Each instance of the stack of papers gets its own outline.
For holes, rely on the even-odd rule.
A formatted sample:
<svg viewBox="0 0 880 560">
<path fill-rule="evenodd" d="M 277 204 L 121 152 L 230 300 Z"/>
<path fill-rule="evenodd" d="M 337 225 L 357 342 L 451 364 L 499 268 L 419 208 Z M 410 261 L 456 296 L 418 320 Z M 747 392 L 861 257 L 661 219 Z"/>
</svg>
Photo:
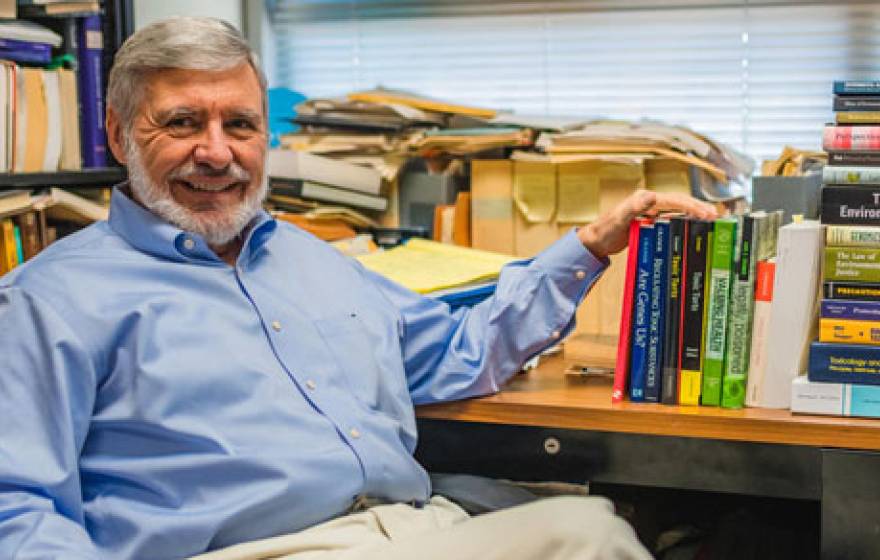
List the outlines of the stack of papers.
<svg viewBox="0 0 880 560">
<path fill-rule="evenodd" d="M 390 279 L 416 292 L 438 298 L 449 303 L 482 299 L 494 292 L 495 283 L 501 270 L 506 264 L 515 261 L 515 257 L 440 243 L 412 237 L 406 244 L 387 250 L 357 257 L 365 267 Z"/>
</svg>

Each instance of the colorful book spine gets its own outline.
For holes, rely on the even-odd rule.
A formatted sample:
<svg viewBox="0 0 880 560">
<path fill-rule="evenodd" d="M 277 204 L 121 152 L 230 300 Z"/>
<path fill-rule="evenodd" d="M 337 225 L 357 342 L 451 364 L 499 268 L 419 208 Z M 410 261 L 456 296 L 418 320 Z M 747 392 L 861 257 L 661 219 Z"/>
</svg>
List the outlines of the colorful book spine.
<svg viewBox="0 0 880 560">
<path fill-rule="evenodd" d="M 868 185 L 873 186 L 880 185 L 880 168 L 874 167 L 842 166 L 825 166 L 823 169 L 823 175 L 822 179 L 824 184 L 839 184 Z"/>
<path fill-rule="evenodd" d="M 792 392 L 791 409 L 793 413 L 880 418 L 880 386 L 855 384 L 811 382 L 806 376 L 797 376 L 792 383 Z"/>
<path fill-rule="evenodd" d="M 873 111 L 859 110 L 857 111 L 840 111 L 835 114 L 835 122 L 839 124 L 876 124 L 880 123 L 880 111 Z"/>
<path fill-rule="evenodd" d="M 880 346 L 853 344 L 814 342 L 810 345 L 808 368 L 808 377 L 810 381 L 820 382 L 868 384 L 875 385 L 880 384 Z"/>
<path fill-rule="evenodd" d="M 833 110 L 837 112 L 859 111 L 868 112 L 880 112 L 880 96 L 835 96 L 833 102 Z"/>
<path fill-rule="evenodd" d="M 880 345 L 880 323 L 876 320 L 854 320 L 830 318 L 821 318 L 819 322 L 820 326 L 819 337 L 819 342 L 861 344 Z"/>
<path fill-rule="evenodd" d="M 770 342 L 768 337 L 774 289 L 775 271 L 775 259 L 761 260 L 756 264 L 755 297 L 749 367 L 746 384 L 746 399 L 745 404 L 749 406 L 756 406 L 760 404 L 760 388 L 763 382 L 763 376 L 766 370 L 767 356 L 767 346 Z"/>
<path fill-rule="evenodd" d="M 854 150 L 875 151 L 880 150 L 880 126 L 864 125 L 855 126 L 851 125 L 826 125 L 824 129 L 823 140 L 823 147 L 826 151 L 841 150 Z"/>
<path fill-rule="evenodd" d="M 876 301 L 842 300 L 835 300 L 823 299 L 820 304 L 820 318 L 831 319 L 842 319 L 862 321 L 880 321 L 880 302 Z"/>
<path fill-rule="evenodd" d="M 639 234 L 638 256 L 636 278 L 636 285 L 634 295 L 634 310 L 632 339 L 630 379 L 630 399 L 637 402 L 644 401 L 645 380 L 647 372 L 649 327 L 654 248 L 656 241 L 653 224 L 641 224 Z"/>
<path fill-rule="evenodd" d="M 0 220 L 0 274 L 4 274 L 16 267 L 18 263 L 16 241 L 15 228 L 12 220 L 8 218 Z"/>
<path fill-rule="evenodd" d="M 670 219 L 669 246 L 669 261 L 667 279 L 667 292 L 665 316 L 663 361 L 661 389 L 661 402 L 665 404 L 678 404 L 678 373 L 680 362 L 682 300 L 682 292 L 684 268 L 684 251 L 687 243 L 688 221 L 682 217 L 674 217 Z"/>
<path fill-rule="evenodd" d="M 77 45 L 79 53 L 78 60 L 78 74 L 81 111 L 81 141 L 83 167 L 90 168 L 105 167 L 107 163 L 106 133 L 104 127 L 104 106 L 102 73 L 103 41 L 102 19 L 100 14 L 79 18 Z"/>
<path fill-rule="evenodd" d="M 826 245 L 831 246 L 858 247 L 875 247 L 880 246 L 880 227 L 870 226 L 851 226 L 831 225 L 826 228 Z"/>
<path fill-rule="evenodd" d="M 665 321 L 669 244 L 669 236 L 670 224 L 668 220 L 659 219 L 654 224 L 655 237 L 655 245 L 653 259 L 649 324 L 648 349 L 648 356 L 645 380 L 645 401 L 652 402 L 659 402 L 661 389 L 663 352 L 665 335 Z"/>
<path fill-rule="evenodd" d="M 833 83 L 833 93 L 836 95 L 849 95 L 880 94 L 880 81 L 874 80 L 835 80 Z"/>
<path fill-rule="evenodd" d="M 636 283 L 636 274 L 638 263 L 639 228 L 640 220 L 633 220 L 630 224 L 626 272 L 624 286 L 617 355 L 612 394 L 612 402 L 619 402 L 623 400 L 626 393 L 630 367 L 630 359 L 633 307 L 633 294 Z"/>
<path fill-rule="evenodd" d="M 837 151 L 828 152 L 828 165 L 833 166 L 843 165 L 850 166 L 880 166 L 880 152 Z"/>
<path fill-rule="evenodd" d="M 735 218 L 717 219 L 714 224 L 711 263 L 709 282 L 705 353 L 703 365 L 703 379 L 701 405 L 720 406 L 721 398 L 722 382 L 726 353 L 726 334 L 730 301 L 731 281 L 737 221 Z"/>
<path fill-rule="evenodd" d="M 762 222 L 767 219 L 766 214 L 756 214 L 744 216 L 737 228 L 737 242 L 734 255 L 734 271 L 733 275 L 727 337 L 727 355 L 722 382 L 721 406 L 728 408 L 740 408 L 745 404 L 746 378 L 748 371 L 754 303 L 756 256 Z"/>
<path fill-rule="evenodd" d="M 823 292 L 822 294 L 825 299 L 838 300 L 848 300 L 857 299 L 865 301 L 880 301 L 880 283 L 839 282 L 833 282 L 825 281 L 823 284 Z"/>
<path fill-rule="evenodd" d="M 825 247 L 824 275 L 825 281 L 842 281 L 859 282 L 880 283 L 880 248 L 844 247 Z"/>
<path fill-rule="evenodd" d="M 822 187 L 820 195 L 821 202 L 820 219 L 823 224 L 848 225 L 867 225 L 876 226 L 880 221 L 880 188 L 826 185 Z"/>
<path fill-rule="evenodd" d="M 679 390 L 679 405 L 699 405 L 702 382 L 703 346 L 703 327 L 705 316 L 705 297 L 706 275 L 710 246 L 711 221 L 691 220 L 688 226 L 689 232 L 685 255 L 683 297 L 681 327 L 681 352 L 678 384 Z"/>
</svg>

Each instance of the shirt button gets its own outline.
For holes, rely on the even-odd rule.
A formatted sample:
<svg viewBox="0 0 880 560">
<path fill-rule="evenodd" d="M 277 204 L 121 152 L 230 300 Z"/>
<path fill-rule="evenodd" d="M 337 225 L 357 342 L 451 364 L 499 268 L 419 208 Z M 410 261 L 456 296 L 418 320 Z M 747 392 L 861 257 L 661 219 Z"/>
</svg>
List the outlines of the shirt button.
<svg viewBox="0 0 880 560">
<path fill-rule="evenodd" d="M 349 431 L 350 436 L 355 439 L 361 438 L 361 434 L 359 430 L 355 428 L 351 428 Z"/>
<path fill-rule="evenodd" d="M 555 339 L 559 339 L 561 335 L 560 331 L 556 330 L 555 330 L 550 334 L 551 338 Z"/>
<path fill-rule="evenodd" d="M 586 272 L 582 270 L 578 270 L 575 274 L 575 277 L 579 280 L 583 280 L 586 276 Z"/>
<path fill-rule="evenodd" d="M 193 250 L 195 246 L 195 241 L 191 238 L 185 238 L 183 242 L 183 245 L 186 250 Z"/>
<path fill-rule="evenodd" d="M 276 320 L 271 323 L 271 328 L 277 332 L 281 332 L 282 326 L 280 322 Z"/>
<path fill-rule="evenodd" d="M 316 382 L 313 380 L 310 379 L 306 381 L 306 384 L 307 388 L 311 390 L 315 390 L 317 385 L 316 386 Z"/>
</svg>

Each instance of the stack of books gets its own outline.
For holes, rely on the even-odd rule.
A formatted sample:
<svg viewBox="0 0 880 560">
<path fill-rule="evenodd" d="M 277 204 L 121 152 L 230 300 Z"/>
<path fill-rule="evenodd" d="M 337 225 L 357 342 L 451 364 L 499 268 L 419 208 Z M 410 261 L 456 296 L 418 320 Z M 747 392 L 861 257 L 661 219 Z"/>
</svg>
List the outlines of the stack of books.
<svg viewBox="0 0 880 560">
<path fill-rule="evenodd" d="M 825 254 L 823 297 L 821 302 L 819 340 L 811 345 L 807 376 L 798 377 L 792 384 L 792 408 L 794 412 L 880 417 L 880 225 L 880 91 L 880 81 L 839 81 L 834 84 L 836 124 L 826 125 L 824 135 L 824 147 L 828 152 L 830 164 L 823 169 L 823 181 L 821 219 L 827 226 Z"/>
<path fill-rule="evenodd" d="M 763 282 L 773 284 L 773 265 L 770 259 L 775 255 L 781 212 L 759 212 L 709 221 L 695 220 L 676 215 L 654 219 L 646 218 L 633 221 L 630 228 L 629 251 L 613 395 L 613 400 L 660 402 L 667 404 L 720 406 L 737 409 L 745 404 L 755 324 L 764 330 L 768 312 L 755 313 L 756 278 L 764 277 Z M 768 289 L 759 285 L 758 293 Z"/>
</svg>

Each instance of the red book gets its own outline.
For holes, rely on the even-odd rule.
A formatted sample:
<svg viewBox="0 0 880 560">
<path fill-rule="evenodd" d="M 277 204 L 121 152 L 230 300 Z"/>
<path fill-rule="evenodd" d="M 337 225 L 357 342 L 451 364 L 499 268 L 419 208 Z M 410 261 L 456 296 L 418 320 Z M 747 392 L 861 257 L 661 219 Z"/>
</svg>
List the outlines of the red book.
<svg viewBox="0 0 880 560">
<path fill-rule="evenodd" d="M 630 224 L 626 273 L 623 291 L 623 299 L 620 326 L 618 347 L 612 393 L 612 402 L 621 402 L 626 394 L 630 363 L 630 345 L 632 326 L 633 294 L 635 287 L 638 250 L 639 227 L 642 222 L 649 222 L 649 220 L 634 219 Z"/>
<path fill-rule="evenodd" d="M 826 125 L 824 129 L 823 142 L 823 148 L 827 151 L 842 150 L 865 151 L 875 151 L 880 150 L 880 125 L 858 125 L 854 126 L 840 125 Z"/>
</svg>

